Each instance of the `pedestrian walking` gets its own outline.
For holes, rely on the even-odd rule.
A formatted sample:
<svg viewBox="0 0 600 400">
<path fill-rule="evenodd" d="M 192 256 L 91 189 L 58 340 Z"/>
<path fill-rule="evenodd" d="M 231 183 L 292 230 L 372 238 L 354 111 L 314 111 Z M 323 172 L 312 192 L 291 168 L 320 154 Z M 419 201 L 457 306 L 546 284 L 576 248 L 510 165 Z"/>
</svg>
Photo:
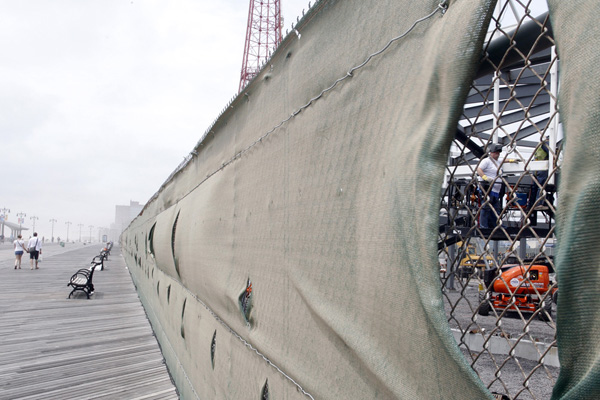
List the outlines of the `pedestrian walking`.
<svg viewBox="0 0 600 400">
<path fill-rule="evenodd" d="M 22 238 L 22 235 L 18 235 L 17 239 L 13 242 L 14 246 L 15 256 L 16 257 L 15 261 L 15 265 L 14 269 L 21 269 L 21 262 L 23 253 L 25 252 L 24 241 Z"/>
<path fill-rule="evenodd" d="M 34 259 L 35 261 L 35 269 L 39 269 L 38 264 L 38 259 L 42 251 L 42 242 L 37 236 L 37 232 L 34 232 L 32 237 L 29 240 L 28 245 L 28 249 L 30 256 L 30 261 L 31 269 L 34 270 Z"/>
</svg>

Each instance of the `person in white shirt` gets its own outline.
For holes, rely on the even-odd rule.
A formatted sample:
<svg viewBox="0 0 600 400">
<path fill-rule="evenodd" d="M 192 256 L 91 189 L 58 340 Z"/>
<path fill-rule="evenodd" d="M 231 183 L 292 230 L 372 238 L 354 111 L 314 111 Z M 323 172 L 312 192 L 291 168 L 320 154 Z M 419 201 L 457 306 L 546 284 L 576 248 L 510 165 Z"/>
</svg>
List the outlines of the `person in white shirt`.
<svg viewBox="0 0 600 400">
<path fill-rule="evenodd" d="M 37 236 L 37 232 L 34 232 L 33 237 L 29 238 L 28 246 L 30 257 L 30 261 L 31 269 L 34 270 L 34 259 L 35 261 L 35 269 L 39 269 L 38 264 L 38 260 L 39 256 L 42 252 L 42 243 Z"/>
<path fill-rule="evenodd" d="M 23 240 L 21 235 L 18 235 L 17 239 L 13 242 L 16 260 L 15 261 L 15 269 L 21 269 L 21 264 L 22 256 L 25 250 L 24 247 L 24 240 Z"/>
<path fill-rule="evenodd" d="M 489 205 L 483 206 L 481 210 L 480 219 L 480 228 L 493 228 L 497 225 L 497 221 L 502 209 L 500 194 L 502 183 L 500 178 L 502 161 L 499 158 L 503 146 L 499 144 L 492 144 L 488 157 L 483 159 L 477 168 L 477 173 L 481 178 L 482 183 L 486 183 L 493 186 L 489 192 Z"/>
</svg>

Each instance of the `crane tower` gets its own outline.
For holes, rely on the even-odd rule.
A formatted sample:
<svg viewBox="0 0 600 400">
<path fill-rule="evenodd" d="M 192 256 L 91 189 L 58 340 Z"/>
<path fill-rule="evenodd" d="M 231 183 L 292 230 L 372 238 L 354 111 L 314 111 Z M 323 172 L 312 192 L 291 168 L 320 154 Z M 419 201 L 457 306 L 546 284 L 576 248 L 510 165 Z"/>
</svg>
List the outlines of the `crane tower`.
<svg viewBox="0 0 600 400">
<path fill-rule="evenodd" d="M 246 35 L 240 81 L 239 93 L 259 71 L 261 66 L 267 59 L 270 51 L 277 47 L 282 40 L 281 23 L 281 15 L 280 0 L 250 0 Z"/>
</svg>

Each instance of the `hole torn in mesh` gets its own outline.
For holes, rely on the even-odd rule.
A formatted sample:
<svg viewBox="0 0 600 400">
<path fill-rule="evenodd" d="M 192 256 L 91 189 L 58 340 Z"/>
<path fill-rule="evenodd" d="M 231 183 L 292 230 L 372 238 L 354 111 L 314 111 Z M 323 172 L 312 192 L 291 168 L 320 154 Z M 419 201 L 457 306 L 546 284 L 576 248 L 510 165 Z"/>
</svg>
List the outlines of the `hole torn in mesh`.
<svg viewBox="0 0 600 400">
<path fill-rule="evenodd" d="M 261 400 L 269 400 L 270 396 L 269 391 L 268 379 L 267 378 L 263 387 L 261 396 Z"/>
<path fill-rule="evenodd" d="M 250 316 L 252 308 L 252 283 L 249 277 L 247 280 L 246 288 L 239 297 L 239 303 L 242 314 L 246 323 L 250 325 L 251 321 Z"/>
<path fill-rule="evenodd" d="M 215 361 L 216 341 L 216 336 L 217 332 L 215 329 L 212 339 L 211 344 L 210 355 L 211 353 L 211 362 L 212 368 L 214 371 Z"/>
</svg>

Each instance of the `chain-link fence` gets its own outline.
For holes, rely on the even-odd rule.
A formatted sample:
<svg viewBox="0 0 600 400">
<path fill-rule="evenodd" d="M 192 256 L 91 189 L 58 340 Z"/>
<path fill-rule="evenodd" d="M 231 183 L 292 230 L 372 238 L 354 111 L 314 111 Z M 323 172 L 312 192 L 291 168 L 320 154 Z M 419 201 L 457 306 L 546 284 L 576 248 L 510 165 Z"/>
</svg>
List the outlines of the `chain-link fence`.
<svg viewBox="0 0 600 400">
<path fill-rule="evenodd" d="M 549 398 L 559 370 L 554 319 L 558 294 L 558 283 L 555 278 L 553 257 L 556 244 L 554 222 L 562 141 L 557 104 L 559 62 L 556 55 L 545 2 L 509 0 L 500 1 L 492 20 L 484 51 L 485 56 L 470 91 L 449 157 L 445 182 L 441 197 L 440 232 L 438 244 L 442 284 L 448 320 L 457 341 L 476 372 L 491 391 L 513 399 L 538 399 Z"/>
</svg>

